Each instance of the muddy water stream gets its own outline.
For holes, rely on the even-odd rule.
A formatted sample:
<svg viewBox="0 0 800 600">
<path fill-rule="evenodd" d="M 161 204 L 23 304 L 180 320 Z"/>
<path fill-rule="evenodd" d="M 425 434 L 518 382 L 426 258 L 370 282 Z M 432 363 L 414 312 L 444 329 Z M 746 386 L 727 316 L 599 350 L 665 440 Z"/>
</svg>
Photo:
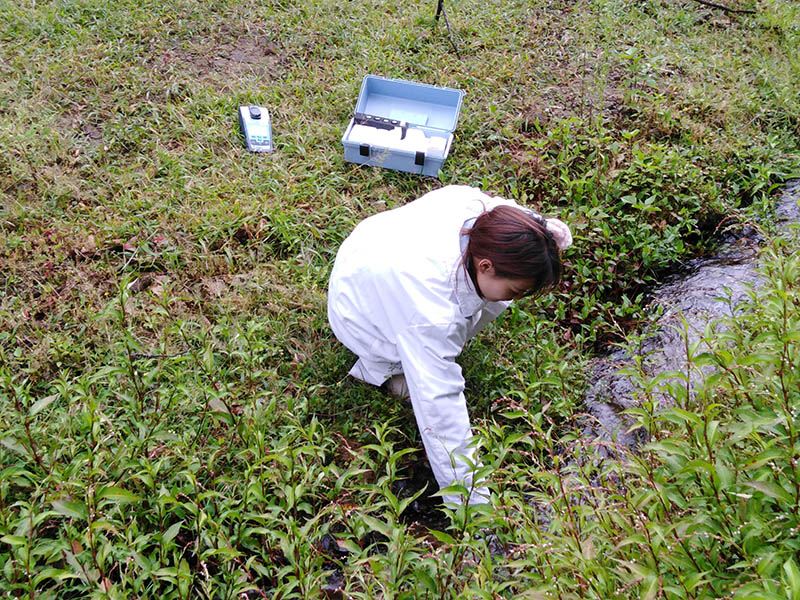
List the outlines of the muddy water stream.
<svg viewBox="0 0 800 600">
<path fill-rule="evenodd" d="M 662 314 L 643 338 L 637 352 L 643 374 L 651 377 L 670 371 L 686 372 L 687 342 L 692 345 L 701 339 L 707 326 L 716 320 L 744 310 L 749 298 L 749 290 L 760 285 L 757 244 L 743 239 L 726 246 L 717 255 L 692 260 L 675 276 L 654 292 L 654 303 L 662 308 Z M 635 362 L 628 352 L 620 350 L 612 353 L 595 365 L 585 400 L 585 411 L 590 415 L 584 433 L 588 439 L 602 440 L 600 455 L 614 454 L 616 448 L 634 449 L 647 438 L 643 430 L 631 430 L 632 420 L 623 411 L 640 405 L 643 391 L 628 374 L 620 373 L 620 369 L 631 366 Z M 792 226 L 800 222 L 800 180 L 793 180 L 785 187 L 775 213 L 778 235 L 797 237 L 797 230 Z M 692 377 L 688 383 L 691 394 Z M 688 385 L 684 377 L 682 385 Z"/>
</svg>

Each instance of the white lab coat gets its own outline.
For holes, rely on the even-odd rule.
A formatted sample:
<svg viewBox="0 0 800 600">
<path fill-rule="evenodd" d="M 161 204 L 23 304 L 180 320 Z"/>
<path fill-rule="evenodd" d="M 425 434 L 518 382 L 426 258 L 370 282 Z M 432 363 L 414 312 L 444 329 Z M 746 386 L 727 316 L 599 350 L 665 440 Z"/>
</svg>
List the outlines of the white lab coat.
<svg viewBox="0 0 800 600">
<path fill-rule="evenodd" d="M 418 427 L 432 470 L 441 488 L 458 481 L 471 485 L 470 467 L 458 456 L 464 456 L 474 463 L 475 450 L 468 445 L 472 434 L 464 391 L 464 380 L 461 369 L 455 360 L 468 340 L 506 309 L 510 302 L 487 302 L 478 295 L 461 261 L 468 237 L 461 234 L 461 230 L 483 212 L 502 204 L 517 206 L 513 201 L 488 196 L 476 188 L 464 186 L 447 186 L 427 194 L 403 207 L 377 214 L 361 222 L 343 243 L 337 255 L 329 283 L 328 308 L 329 322 L 337 338 L 360 358 L 349 374 L 371 384 L 380 385 L 393 374 L 404 373 Z M 469 503 L 487 502 L 489 497 L 484 487 L 473 492 Z M 444 495 L 445 502 L 459 502 L 459 496 Z"/>
</svg>

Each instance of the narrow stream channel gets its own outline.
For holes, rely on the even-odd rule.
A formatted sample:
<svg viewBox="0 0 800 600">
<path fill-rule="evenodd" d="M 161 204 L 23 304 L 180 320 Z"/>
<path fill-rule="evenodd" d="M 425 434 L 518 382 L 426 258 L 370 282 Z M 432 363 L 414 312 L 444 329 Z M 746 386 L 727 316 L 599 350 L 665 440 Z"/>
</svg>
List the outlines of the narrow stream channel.
<svg viewBox="0 0 800 600">
<path fill-rule="evenodd" d="M 707 326 L 720 318 L 731 316 L 745 309 L 750 298 L 749 291 L 762 283 L 757 271 L 759 248 L 754 241 L 741 240 L 725 247 L 714 256 L 695 259 L 687 263 L 681 274 L 672 278 L 654 292 L 654 304 L 663 311 L 650 331 L 644 334 L 637 352 L 644 376 L 653 377 L 669 371 L 685 372 L 686 368 L 687 344 L 693 344 L 701 339 Z M 614 455 L 617 449 L 633 449 L 646 440 L 646 433 L 640 429 L 631 429 L 633 422 L 623 411 L 640 405 L 643 392 L 630 375 L 619 371 L 636 363 L 630 353 L 619 349 L 595 364 L 585 399 L 585 410 L 590 416 L 583 434 L 586 438 L 605 442 L 599 446 L 601 456 Z M 800 180 L 792 180 L 785 187 L 775 212 L 777 235 L 798 236 L 794 225 L 800 223 Z M 691 376 L 688 383 L 691 391 L 692 381 Z"/>
</svg>

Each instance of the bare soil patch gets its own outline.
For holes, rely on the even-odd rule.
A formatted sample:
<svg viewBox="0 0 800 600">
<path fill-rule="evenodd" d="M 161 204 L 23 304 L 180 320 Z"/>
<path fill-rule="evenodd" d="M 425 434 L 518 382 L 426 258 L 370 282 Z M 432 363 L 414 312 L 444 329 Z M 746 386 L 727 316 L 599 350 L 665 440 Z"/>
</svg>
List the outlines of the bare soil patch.
<svg viewBox="0 0 800 600">
<path fill-rule="evenodd" d="M 148 65 L 156 72 L 160 74 L 180 73 L 212 85 L 218 89 L 227 89 L 231 83 L 247 76 L 275 78 L 282 72 L 288 62 L 287 53 L 267 33 L 249 32 L 238 32 L 227 28 L 223 28 L 205 37 L 198 38 L 188 43 L 173 42 L 155 51 Z"/>
</svg>

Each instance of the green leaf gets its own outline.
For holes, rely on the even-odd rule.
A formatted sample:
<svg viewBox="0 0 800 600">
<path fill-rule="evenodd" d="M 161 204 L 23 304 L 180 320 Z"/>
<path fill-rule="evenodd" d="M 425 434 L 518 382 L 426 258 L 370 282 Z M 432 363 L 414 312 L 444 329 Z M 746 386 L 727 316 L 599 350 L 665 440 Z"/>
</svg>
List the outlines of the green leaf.
<svg viewBox="0 0 800 600">
<path fill-rule="evenodd" d="M 628 561 L 618 561 L 623 565 L 637 578 L 646 580 L 654 576 L 653 571 L 643 565 L 634 562 Z M 642 536 L 643 541 L 645 536 Z M 616 546 L 620 548 L 620 545 Z"/>
<path fill-rule="evenodd" d="M 778 552 L 773 551 L 763 554 L 760 558 L 756 566 L 756 571 L 758 575 L 762 577 L 762 579 L 772 579 L 779 567 L 779 561 L 781 557 Z"/>
<path fill-rule="evenodd" d="M 93 584 L 97 582 L 99 578 L 98 570 L 89 568 L 82 564 L 72 552 L 68 550 L 64 550 L 63 553 L 66 560 L 69 566 L 72 567 L 74 574 L 86 584 L 92 583 Z"/>
<path fill-rule="evenodd" d="M 59 394 L 53 394 L 35 402 L 29 409 L 29 416 L 34 416 L 43 410 L 53 402 L 59 398 Z"/>
<path fill-rule="evenodd" d="M 465 485 L 459 484 L 453 484 L 443 488 L 431 495 L 437 497 L 442 497 L 446 495 L 452 495 L 456 496 L 469 497 L 469 491 Z"/>
<path fill-rule="evenodd" d="M 754 460 L 743 467 L 743 469 L 750 470 L 759 468 L 772 461 L 783 456 L 783 452 L 779 449 L 772 448 L 764 451 L 757 455 L 757 456 Z M 751 431 L 751 427 L 748 427 L 746 434 L 750 435 Z"/>
<path fill-rule="evenodd" d="M 727 488 L 735 482 L 735 474 L 724 464 L 718 459 L 716 462 L 716 473 L 720 481 L 721 487 L 723 489 Z"/>
<path fill-rule="evenodd" d="M 176 567 L 166 567 L 157 570 L 152 573 L 153 576 L 160 578 L 165 578 L 172 579 L 177 577 L 178 571 Z"/>
<path fill-rule="evenodd" d="M 191 570 L 186 559 L 182 558 L 179 564 L 177 575 L 178 577 L 178 584 L 182 597 L 188 597 L 189 584 L 192 580 L 192 575 Z"/>
<path fill-rule="evenodd" d="M 717 437 L 717 433 L 720 422 L 717 420 L 713 420 L 708 423 L 706 427 L 706 434 L 708 441 L 709 445 L 714 445 L 716 441 Z"/>
<path fill-rule="evenodd" d="M 368 515 L 362 515 L 362 519 L 367 526 L 374 531 L 378 532 L 391 538 L 391 529 L 390 525 L 386 523 Z"/>
<path fill-rule="evenodd" d="M 212 346 L 208 345 L 203 353 L 202 360 L 205 368 L 208 374 L 214 374 L 214 356 Z"/>
<path fill-rule="evenodd" d="M 233 548 L 229 547 L 222 547 L 218 548 L 210 548 L 201 553 L 200 556 L 201 560 L 206 560 L 212 557 L 218 556 L 229 557 L 237 557 L 241 556 L 241 552 Z"/>
<path fill-rule="evenodd" d="M 792 558 L 789 558 L 783 565 L 784 572 L 786 573 L 786 579 L 788 583 L 788 587 L 791 591 L 791 596 L 792 600 L 800 600 L 800 571 Z"/>
<path fill-rule="evenodd" d="M 336 542 L 339 547 L 346 550 L 351 553 L 355 556 L 361 555 L 362 550 L 353 540 L 347 539 L 340 539 L 336 541 Z"/>
<path fill-rule="evenodd" d="M 73 518 L 86 520 L 88 517 L 88 510 L 85 503 L 68 500 L 55 500 L 52 504 L 54 510 L 61 515 Z"/>
<path fill-rule="evenodd" d="M 664 412 L 664 417 L 671 421 L 676 423 L 691 422 L 692 424 L 699 425 L 702 423 L 701 418 L 697 415 L 686 410 L 674 407 Z"/>
<path fill-rule="evenodd" d="M 68 579 L 75 578 L 75 579 L 79 578 L 78 575 L 62 569 L 50 568 L 43 569 L 34 577 L 33 582 L 34 586 L 38 586 L 39 584 L 48 579 L 52 579 L 58 582 Z"/>
<path fill-rule="evenodd" d="M 686 578 L 684 584 L 687 589 L 691 591 L 700 585 L 706 582 L 705 575 L 708 574 L 708 571 L 702 571 L 704 572 L 694 573 Z"/>
<path fill-rule="evenodd" d="M 532 600 L 550 600 L 551 596 L 546 592 L 531 589 L 526 591 L 522 593 L 521 598 Z"/>
<path fill-rule="evenodd" d="M 426 590 L 433 594 L 437 594 L 437 587 L 436 583 L 429 573 L 421 569 L 414 570 L 414 575 L 418 582 L 421 583 Z"/>
<path fill-rule="evenodd" d="M 162 535 L 162 543 L 164 546 L 168 546 L 178 533 L 184 521 L 179 521 L 168 528 Z"/>
<path fill-rule="evenodd" d="M 96 497 L 99 500 L 107 500 L 118 503 L 133 502 L 138 502 L 142 500 L 141 497 L 131 492 L 119 487 L 113 486 L 108 486 L 100 489 Z"/>
<path fill-rule="evenodd" d="M 683 467 L 682 472 L 697 472 L 703 470 L 713 476 L 715 473 L 713 466 L 709 462 L 700 459 L 696 459 L 689 462 Z"/>
<path fill-rule="evenodd" d="M 759 481 L 755 481 L 751 482 L 744 482 L 743 485 L 753 488 L 772 498 L 779 500 L 785 503 L 793 503 L 793 497 L 784 488 L 773 482 Z"/>
<path fill-rule="evenodd" d="M 13 546 L 22 546 L 26 545 L 28 541 L 26 537 L 13 535 L 6 535 L 0 538 L 0 542 L 4 542 Z"/>
<path fill-rule="evenodd" d="M 12 437 L 8 436 L 0 440 L 0 444 L 1 444 L 5 447 L 26 457 L 30 457 L 29 451 L 16 439 Z"/>
<path fill-rule="evenodd" d="M 641 596 L 642 600 L 653 600 L 657 596 L 659 589 L 659 582 L 658 577 L 654 575 L 649 575 L 646 579 L 643 585 L 643 592 Z"/>
<path fill-rule="evenodd" d="M 453 537 L 446 533 L 441 531 L 431 529 L 429 532 L 439 541 L 443 543 L 451 545 L 455 545 L 456 541 Z"/>
<path fill-rule="evenodd" d="M 227 405 L 219 398 L 214 398 L 209 401 L 209 406 L 213 411 L 225 414 L 230 414 Z"/>
<path fill-rule="evenodd" d="M 113 523 L 106 520 L 100 519 L 92 522 L 91 527 L 91 531 L 112 531 L 117 533 L 116 529 Z"/>
<path fill-rule="evenodd" d="M 337 480 L 335 485 L 335 489 L 337 492 L 341 491 L 348 479 L 355 476 L 370 472 L 370 469 L 363 469 L 351 468 L 344 472 Z"/>
<path fill-rule="evenodd" d="M 744 600 L 786 600 L 786 596 L 784 594 L 783 596 L 766 591 L 761 585 L 753 583 L 747 584 L 737 589 L 733 597 L 734 598 L 740 598 Z"/>
</svg>

